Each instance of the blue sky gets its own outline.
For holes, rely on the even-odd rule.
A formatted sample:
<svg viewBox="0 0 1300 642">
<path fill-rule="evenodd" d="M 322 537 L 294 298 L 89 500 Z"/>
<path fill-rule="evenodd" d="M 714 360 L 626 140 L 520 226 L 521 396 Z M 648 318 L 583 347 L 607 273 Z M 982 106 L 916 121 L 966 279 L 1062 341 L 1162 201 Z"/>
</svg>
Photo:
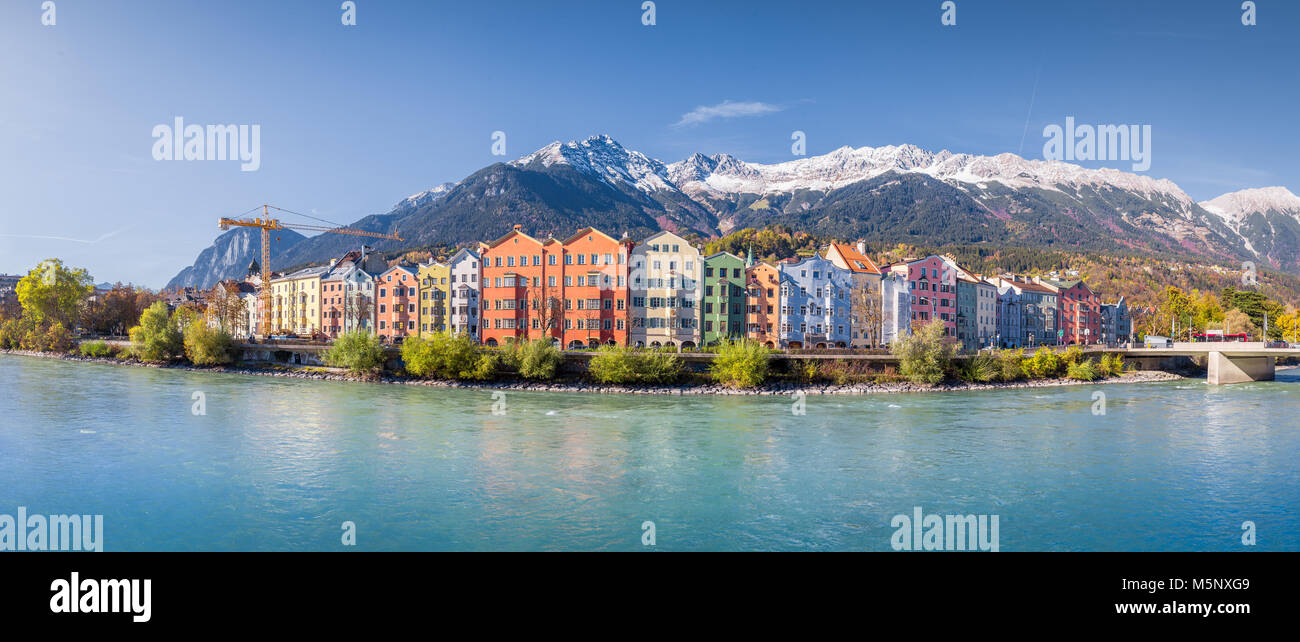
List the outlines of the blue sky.
<svg viewBox="0 0 1300 642">
<path fill-rule="evenodd" d="M 56 26 L 41 26 L 41 0 L 6 0 L 0 7 L 0 147 L 0 272 L 19 273 L 51 255 L 90 269 L 96 279 L 161 286 L 219 234 L 214 221 L 266 202 L 341 223 L 384 211 L 401 198 L 503 159 L 491 154 L 491 132 L 505 131 L 509 160 L 556 141 L 607 133 L 627 146 L 669 163 L 697 152 L 727 152 L 758 163 L 789 160 L 791 131 L 806 131 L 808 155 L 840 147 L 910 143 L 929 149 L 984 154 L 1010 152 L 1041 159 L 1044 126 L 1074 116 L 1079 123 L 1150 124 L 1154 133 L 1150 176 L 1172 179 L 1198 201 L 1247 187 L 1283 185 L 1300 192 L 1300 162 L 1296 155 L 1300 2 L 1257 0 L 1257 26 L 1244 27 L 1240 0 L 1097 2 L 957 0 L 957 26 L 940 25 L 940 0 L 839 2 L 718 2 L 658 0 L 655 26 L 642 26 L 641 0 L 460 2 L 356 0 L 357 26 L 341 25 L 341 0 L 253 2 L 56 0 Z M 242 173 L 237 162 L 169 162 L 152 160 L 153 128 L 178 116 L 193 124 L 258 124 L 261 129 L 261 169 Z M 726 104 L 724 115 L 681 122 L 693 109 Z M 1129 169 L 1126 162 L 1081 164 Z"/>
</svg>

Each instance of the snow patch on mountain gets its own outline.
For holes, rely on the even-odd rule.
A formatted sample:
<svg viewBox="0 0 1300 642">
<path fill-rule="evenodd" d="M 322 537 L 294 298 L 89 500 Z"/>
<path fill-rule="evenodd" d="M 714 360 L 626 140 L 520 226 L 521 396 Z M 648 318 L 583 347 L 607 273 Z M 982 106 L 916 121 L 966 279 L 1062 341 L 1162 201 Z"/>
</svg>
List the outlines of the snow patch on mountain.
<svg viewBox="0 0 1300 642">
<path fill-rule="evenodd" d="M 1149 196 L 1163 195 L 1171 197 L 1187 208 L 1195 202 L 1173 182 L 1107 168 L 1094 170 L 1063 162 L 1030 160 L 1008 153 L 991 156 L 952 153 L 947 150 L 934 153 L 912 145 L 878 147 L 842 147 L 827 154 L 772 164 L 746 163 L 726 157 L 730 162 L 720 163 L 721 155 L 707 157 L 697 154 L 683 161 L 668 165 L 669 176 L 687 193 L 789 193 L 800 189 L 830 191 L 892 171 L 921 173 L 946 182 L 977 185 L 998 182 L 1013 188 L 1034 187 L 1059 190 L 1059 186 L 1109 186 Z"/>
<path fill-rule="evenodd" d="M 1202 208 L 1220 217 L 1236 230 L 1242 220 L 1252 214 L 1273 211 L 1290 215 L 1300 221 L 1300 198 L 1281 185 L 1269 187 L 1248 189 L 1224 194 L 1199 204 Z"/>
<path fill-rule="evenodd" d="M 533 153 L 511 162 L 510 165 L 523 168 L 536 163 L 544 167 L 560 164 L 572 166 L 575 170 L 599 177 L 612 185 L 627 184 L 643 192 L 650 193 L 661 190 L 676 190 L 667 179 L 668 174 L 666 166 L 661 162 L 636 151 L 629 150 L 607 135 L 596 135 L 579 142 L 573 141 L 566 143 L 554 142 Z"/>
<path fill-rule="evenodd" d="M 446 196 L 458 183 L 448 182 L 410 196 L 395 205 L 392 209 L 397 210 L 410 208 L 414 209 L 434 202 Z"/>
</svg>

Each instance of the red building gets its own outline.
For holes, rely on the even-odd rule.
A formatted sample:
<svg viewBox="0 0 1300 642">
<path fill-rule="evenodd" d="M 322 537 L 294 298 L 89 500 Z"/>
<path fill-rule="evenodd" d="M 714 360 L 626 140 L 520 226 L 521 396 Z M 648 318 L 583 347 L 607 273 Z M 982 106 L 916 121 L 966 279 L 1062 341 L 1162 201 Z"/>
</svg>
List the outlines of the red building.
<svg viewBox="0 0 1300 642">
<path fill-rule="evenodd" d="M 418 287 L 417 270 L 413 267 L 402 265 L 396 265 L 381 273 L 376 282 L 376 330 L 379 337 L 390 340 L 418 334 L 417 323 Z"/>
</svg>

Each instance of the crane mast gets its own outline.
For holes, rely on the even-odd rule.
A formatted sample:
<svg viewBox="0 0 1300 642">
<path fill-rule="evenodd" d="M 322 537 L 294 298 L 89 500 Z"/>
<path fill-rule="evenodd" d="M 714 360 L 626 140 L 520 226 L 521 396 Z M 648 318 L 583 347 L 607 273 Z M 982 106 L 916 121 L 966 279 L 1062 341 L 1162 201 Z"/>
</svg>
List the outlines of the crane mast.
<svg viewBox="0 0 1300 642">
<path fill-rule="evenodd" d="M 263 204 L 263 218 L 241 219 L 219 218 L 219 227 L 222 231 L 234 226 L 259 228 L 261 239 L 261 282 L 259 286 L 259 304 L 261 308 L 261 318 L 258 325 L 260 336 L 265 337 L 270 334 L 271 300 L 270 235 L 271 230 L 286 229 L 300 230 L 395 240 L 402 241 L 401 237 L 391 234 L 372 232 L 341 227 L 329 227 L 310 225 L 286 224 L 269 216 L 269 210 L 272 206 Z"/>
</svg>

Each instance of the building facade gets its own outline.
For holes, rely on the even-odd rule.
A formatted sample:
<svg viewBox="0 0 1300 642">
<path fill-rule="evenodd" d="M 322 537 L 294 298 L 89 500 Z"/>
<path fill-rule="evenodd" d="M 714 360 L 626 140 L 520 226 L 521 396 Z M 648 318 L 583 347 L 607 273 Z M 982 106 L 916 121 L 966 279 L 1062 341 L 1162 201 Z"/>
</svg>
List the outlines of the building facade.
<svg viewBox="0 0 1300 642">
<path fill-rule="evenodd" d="M 750 264 L 746 269 L 746 280 L 747 294 L 746 337 L 772 349 L 780 347 L 780 273 L 777 267 L 766 263 Z"/>
<path fill-rule="evenodd" d="M 273 332 L 289 332 L 305 336 L 317 334 L 321 332 L 321 279 L 330 270 L 328 266 L 307 268 L 272 280 L 272 311 L 271 324 Z"/>
<path fill-rule="evenodd" d="M 881 291 L 881 341 L 883 345 L 891 345 L 899 339 L 911 333 L 912 297 L 906 274 L 887 269 L 882 272 Z"/>
<path fill-rule="evenodd" d="M 891 266 L 892 270 L 907 277 L 911 301 L 910 320 L 912 329 L 936 319 L 944 324 L 946 336 L 957 338 L 957 272 L 945 257 L 932 255 L 921 259 L 913 259 Z"/>
<path fill-rule="evenodd" d="M 466 334 L 476 341 L 479 341 L 480 271 L 480 255 L 472 249 L 461 248 L 448 261 L 450 282 L 448 291 L 449 301 L 449 311 L 448 322 L 450 331 L 454 334 Z"/>
<path fill-rule="evenodd" d="M 1113 346 L 1131 341 L 1132 329 L 1132 324 L 1125 298 L 1121 296 L 1117 302 L 1112 304 L 1102 304 L 1100 309 L 1101 323 L 1101 340 L 1105 345 Z"/>
<path fill-rule="evenodd" d="M 632 249 L 629 295 L 631 299 L 629 345 L 643 347 L 673 346 L 682 347 L 697 347 L 701 342 L 699 313 L 703 290 L 701 286 L 702 258 L 698 249 L 677 235 L 663 230 L 638 244 Z"/>
<path fill-rule="evenodd" d="M 852 334 L 850 294 L 853 288 L 851 273 L 818 256 L 814 255 L 795 262 L 783 262 L 778 266 L 781 272 L 780 307 L 780 335 L 784 346 L 794 348 L 847 348 Z"/>
<path fill-rule="evenodd" d="M 449 314 L 450 268 L 446 263 L 431 262 L 417 266 L 418 292 L 419 296 L 418 313 L 418 325 L 420 337 L 448 331 L 449 323 L 448 318 Z"/>
<path fill-rule="evenodd" d="M 883 321 L 881 307 L 884 301 L 881 290 L 882 273 L 879 267 L 866 256 L 865 242 L 860 241 L 854 246 L 831 242 L 824 255 L 837 267 L 848 271 L 851 275 L 853 285 L 850 310 L 852 333 L 850 339 L 850 348 L 869 348 L 883 345 L 882 332 Z"/>
<path fill-rule="evenodd" d="M 381 339 L 394 341 L 418 334 L 418 270 L 414 266 L 398 264 L 391 267 L 376 277 L 376 291 L 377 319 L 376 332 Z"/>
<path fill-rule="evenodd" d="M 996 287 L 997 323 L 997 328 L 994 336 L 996 345 L 1002 348 L 1020 348 L 1024 346 L 1024 337 L 1021 327 L 1023 313 L 1019 290 L 1011 285 L 995 280 L 990 280 L 985 281 Z"/>
<path fill-rule="evenodd" d="M 493 242 L 480 247 L 482 259 L 481 284 L 481 340 L 488 346 L 506 345 L 522 340 L 544 337 L 560 342 L 564 316 L 560 261 L 562 253 L 561 243 L 552 238 L 544 242 L 522 232 L 517 224 L 514 230 Z"/>
<path fill-rule="evenodd" d="M 1043 345 L 1058 345 L 1058 304 L 1056 291 L 1018 275 L 1004 275 L 998 278 L 999 286 L 1008 286 L 1014 289 L 1020 304 L 1020 347 L 1031 348 Z"/>
<path fill-rule="evenodd" d="M 1049 288 L 1057 294 L 1058 312 L 1058 341 L 1064 344 L 1089 344 L 1099 341 L 1101 336 L 1101 300 L 1082 280 L 1035 279 L 1039 284 Z"/>
<path fill-rule="evenodd" d="M 603 345 L 626 345 L 629 331 L 628 287 L 629 261 L 633 245 L 629 242 L 622 242 L 589 226 L 581 230 L 562 242 L 561 283 L 564 310 L 562 344 L 567 348 L 593 348 Z M 556 275 L 549 274 L 545 276 L 548 287 Z"/>
<path fill-rule="evenodd" d="M 703 291 L 701 314 L 701 329 L 704 346 L 713 346 L 746 336 L 746 287 L 745 260 L 728 252 L 720 252 L 704 258 Z"/>
<path fill-rule="evenodd" d="M 388 268 L 381 257 L 368 254 L 368 248 L 364 246 L 360 250 L 348 252 L 332 263 L 329 273 L 322 280 L 322 316 L 323 330 L 327 336 L 335 338 L 346 332 L 359 331 L 373 332 L 376 327 L 375 282 L 377 275 Z"/>
</svg>

